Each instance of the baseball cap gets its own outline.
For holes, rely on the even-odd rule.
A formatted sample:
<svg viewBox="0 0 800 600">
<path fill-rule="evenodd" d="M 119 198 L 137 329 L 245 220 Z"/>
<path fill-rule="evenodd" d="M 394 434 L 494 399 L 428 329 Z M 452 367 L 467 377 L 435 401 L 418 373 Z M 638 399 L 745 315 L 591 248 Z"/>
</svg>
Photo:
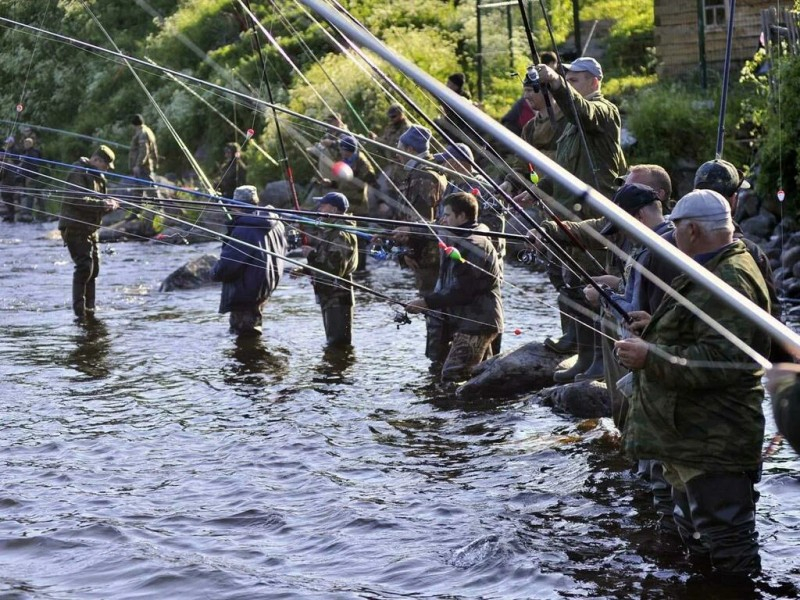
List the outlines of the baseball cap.
<svg viewBox="0 0 800 600">
<path fill-rule="evenodd" d="M 455 143 L 457 144 L 447 146 L 444 152 L 434 155 L 434 160 L 437 162 L 442 163 L 449 159 L 466 162 L 473 162 L 473 154 L 469 146 L 463 143 Z"/>
<path fill-rule="evenodd" d="M 657 192 L 652 188 L 643 184 L 633 183 L 623 185 L 614 195 L 612 199 L 615 204 L 629 214 L 634 215 L 641 208 L 659 199 Z M 609 235 L 617 232 L 619 228 L 613 223 L 608 223 L 599 231 L 603 235 Z"/>
<path fill-rule="evenodd" d="M 108 163 L 109 169 L 114 169 L 115 167 L 114 163 L 115 157 L 115 153 L 108 146 L 103 144 L 99 146 L 95 153 L 98 156 L 104 160 Z"/>
<path fill-rule="evenodd" d="M 337 192 L 330 192 L 318 199 L 318 205 L 327 204 L 335 207 L 342 213 L 346 213 L 349 208 L 349 202 L 344 194 Z"/>
<path fill-rule="evenodd" d="M 603 73 L 602 68 L 598 61 L 590 57 L 581 57 L 568 64 L 564 64 L 565 71 L 578 72 L 587 72 L 599 79 L 603 79 Z"/>
<path fill-rule="evenodd" d="M 735 193 L 738 189 L 750 189 L 750 184 L 744 178 L 742 172 L 729 162 L 721 159 L 717 159 L 703 163 L 696 172 L 694 180 L 694 185 L 695 189 L 710 189 L 718 192 L 724 196 L 728 197 Z"/>
<path fill-rule="evenodd" d="M 691 219 L 712 221 L 729 219 L 731 215 L 730 205 L 726 198 L 716 191 L 709 189 L 696 189 L 682 197 L 676 204 L 668 218 L 672 222 L 683 219 Z"/>
</svg>

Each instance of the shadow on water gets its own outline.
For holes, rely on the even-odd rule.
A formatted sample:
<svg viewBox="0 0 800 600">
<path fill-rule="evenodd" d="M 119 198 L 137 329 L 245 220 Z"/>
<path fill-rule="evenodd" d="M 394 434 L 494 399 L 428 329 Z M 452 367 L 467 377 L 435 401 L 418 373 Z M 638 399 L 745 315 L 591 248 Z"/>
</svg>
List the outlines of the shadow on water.
<svg viewBox="0 0 800 600">
<path fill-rule="evenodd" d="M 357 356 L 354 348 L 351 344 L 346 346 L 327 346 L 322 349 L 320 360 L 315 367 L 315 371 L 318 375 L 313 378 L 314 383 L 319 384 L 350 384 L 352 383 L 348 377 L 350 368 L 356 363 Z"/>
<path fill-rule="evenodd" d="M 111 370 L 108 357 L 111 346 L 108 328 L 103 321 L 95 318 L 91 318 L 77 322 L 78 332 L 74 337 L 75 348 L 67 355 L 67 364 L 86 375 L 92 379 L 101 379 L 109 376 Z"/>
</svg>

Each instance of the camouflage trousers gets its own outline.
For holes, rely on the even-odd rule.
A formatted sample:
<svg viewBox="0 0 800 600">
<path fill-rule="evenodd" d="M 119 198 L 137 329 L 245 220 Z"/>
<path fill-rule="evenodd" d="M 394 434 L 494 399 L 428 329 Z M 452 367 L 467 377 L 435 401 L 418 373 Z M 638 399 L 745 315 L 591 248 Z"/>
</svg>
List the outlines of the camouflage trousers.
<svg viewBox="0 0 800 600">
<path fill-rule="evenodd" d="M 498 334 L 494 332 L 485 334 L 471 335 L 460 333 L 454 333 L 449 352 L 442 368 L 441 377 L 442 381 L 461 381 L 468 378 L 473 367 L 492 356 L 492 343 Z"/>
<path fill-rule="evenodd" d="M 230 333 L 240 336 L 246 337 L 251 336 L 258 336 L 262 335 L 262 306 L 255 306 L 247 308 L 239 308 L 231 310 L 229 317 Z"/>
</svg>

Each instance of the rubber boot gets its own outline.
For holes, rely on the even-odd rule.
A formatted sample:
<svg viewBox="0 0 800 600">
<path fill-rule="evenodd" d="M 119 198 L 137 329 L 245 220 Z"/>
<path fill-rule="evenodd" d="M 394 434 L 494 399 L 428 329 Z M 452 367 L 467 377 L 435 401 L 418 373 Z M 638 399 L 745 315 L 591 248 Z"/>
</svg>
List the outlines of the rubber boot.
<svg viewBox="0 0 800 600">
<path fill-rule="evenodd" d="M 601 342 L 601 337 L 600 329 L 601 323 L 599 319 L 593 322 L 595 329 L 593 339 L 593 357 L 591 365 L 584 371 L 575 376 L 574 382 L 585 381 L 594 381 L 604 379 L 604 363 Z"/>
<path fill-rule="evenodd" d="M 91 279 L 86 283 L 85 290 L 85 313 L 88 315 L 94 315 L 95 311 L 95 279 Z"/>
<path fill-rule="evenodd" d="M 752 480 L 746 473 L 713 473 L 698 476 L 686 482 L 686 492 L 695 529 L 709 548 L 712 564 L 716 571 L 753 575 L 760 573 L 760 561 L 755 520 L 755 497 Z"/>
<path fill-rule="evenodd" d="M 82 281 L 74 277 L 72 287 L 72 305 L 75 316 L 79 319 L 83 319 L 85 316 L 85 290 L 86 284 Z"/>
<path fill-rule="evenodd" d="M 567 369 L 555 371 L 553 378 L 556 383 L 569 383 L 573 382 L 576 376 L 588 369 L 593 361 L 594 355 L 594 331 L 587 323 L 580 321 L 575 321 L 576 335 L 578 350 L 578 360 L 573 366 Z"/>
<path fill-rule="evenodd" d="M 544 345 L 554 352 L 561 354 L 573 354 L 577 351 L 576 322 L 574 314 L 566 300 L 566 297 L 563 292 L 558 294 L 558 305 L 561 317 L 562 336 L 559 338 L 545 338 Z"/>
</svg>

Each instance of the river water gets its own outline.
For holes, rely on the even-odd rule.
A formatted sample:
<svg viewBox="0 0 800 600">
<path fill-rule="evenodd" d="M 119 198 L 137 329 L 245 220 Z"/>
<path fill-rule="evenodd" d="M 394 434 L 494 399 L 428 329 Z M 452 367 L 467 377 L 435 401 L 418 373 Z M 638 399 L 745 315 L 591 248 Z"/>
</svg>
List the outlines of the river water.
<svg viewBox="0 0 800 600">
<path fill-rule="evenodd" d="M 700 585 L 691 563 L 654 534 L 655 520 L 645 491 L 621 456 L 609 423 L 577 420 L 523 399 L 476 403 L 457 402 L 435 387 L 423 355 L 424 326 L 419 318 L 397 330 L 386 304 L 360 293 L 352 353 L 323 352 L 321 320 L 307 281 L 285 279 L 269 304 L 262 342 L 240 346 L 227 332 L 227 318 L 217 314 L 218 287 L 160 294 L 158 285 L 173 269 L 204 252 L 218 252 L 218 245 L 169 246 L 152 243 L 104 244 L 103 269 L 98 283 L 99 319 L 91 328 L 74 323 L 69 306 L 72 265 L 61 242 L 46 236 L 54 224 L 0 224 L 0 368 L 2 487 L 0 494 L 0 598 L 174 598 L 251 599 L 264 598 L 738 598 L 715 584 Z M 786 444 L 767 460 L 758 508 L 764 574 L 752 598 L 797 597 L 790 584 L 800 582 L 800 461 Z M 508 326 L 523 333 L 504 337 L 505 350 L 556 332 L 555 298 L 540 275 L 510 265 L 505 290 Z M 411 298 L 411 283 L 393 264 L 374 264 L 365 284 L 398 297 Z"/>
</svg>

